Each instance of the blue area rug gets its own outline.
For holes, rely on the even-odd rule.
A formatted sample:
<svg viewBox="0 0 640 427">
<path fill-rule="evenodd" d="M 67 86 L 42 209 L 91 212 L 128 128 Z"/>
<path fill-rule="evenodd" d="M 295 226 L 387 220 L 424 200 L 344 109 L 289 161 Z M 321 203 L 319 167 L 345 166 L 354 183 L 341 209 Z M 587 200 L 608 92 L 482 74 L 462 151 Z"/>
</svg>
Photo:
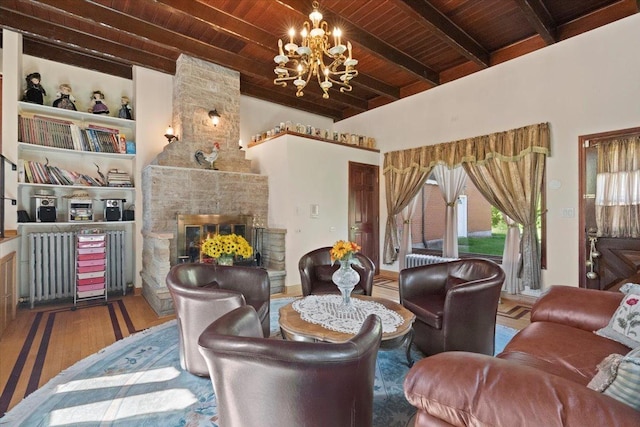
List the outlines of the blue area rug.
<svg viewBox="0 0 640 427">
<path fill-rule="evenodd" d="M 209 379 L 197 377 L 181 370 L 179 362 L 178 335 L 175 320 L 128 337 L 79 362 L 60 374 L 21 402 L 0 419 L 0 424 L 15 426 L 146 426 L 216 426 L 217 402 Z M 403 381 L 408 369 L 403 347 L 393 350 L 379 351 L 374 388 L 374 427 L 403 427 L 415 411 L 404 398 Z M 517 331 L 498 325 L 496 336 L 496 352 L 500 351 Z M 278 332 L 278 309 L 292 299 L 277 299 L 272 301 L 271 314 L 272 335 Z M 415 361 L 423 357 L 414 350 L 413 354 Z"/>
</svg>

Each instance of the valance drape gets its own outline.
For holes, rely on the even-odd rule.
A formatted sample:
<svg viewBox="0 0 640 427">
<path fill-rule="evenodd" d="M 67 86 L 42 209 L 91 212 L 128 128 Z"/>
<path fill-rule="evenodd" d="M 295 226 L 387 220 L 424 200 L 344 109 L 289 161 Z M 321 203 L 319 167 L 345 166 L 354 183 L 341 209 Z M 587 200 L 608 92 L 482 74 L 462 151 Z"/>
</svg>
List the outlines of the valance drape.
<svg viewBox="0 0 640 427">
<path fill-rule="evenodd" d="M 523 282 L 532 289 L 540 289 L 540 250 L 535 228 L 536 208 L 540 194 L 546 158 L 549 154 L 550 141 L 548 123 L 541 123 L 506 131 L 452 142 L 386 153 L 383 172 L 386 180 L 388 218 L 385 236 L 384 263 L 392 263 L 397 257 L 394 248 L 398 247 L 395 217 L 408 202 L 407 198 L 415 195 L 433 167 L 439 163 L 451 169 L 461 165 L 486 199 L 502 212 L 523 226 L 521 257 L 523 265 Z M 421 179 L 416 179 L 419 170 Z"/>
</svg>

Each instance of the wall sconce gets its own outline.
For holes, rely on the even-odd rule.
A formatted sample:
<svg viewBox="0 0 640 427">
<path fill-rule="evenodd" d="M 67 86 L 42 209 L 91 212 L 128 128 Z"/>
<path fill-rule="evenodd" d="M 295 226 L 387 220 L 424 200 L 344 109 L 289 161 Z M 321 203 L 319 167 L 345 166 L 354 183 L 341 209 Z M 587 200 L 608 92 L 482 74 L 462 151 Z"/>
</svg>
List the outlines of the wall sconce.
<svg viewBox="0 0 640 427">
<path fill-rule="evenodd" d="M 173 128 L 169 125 L 166 130 L 164 135 L 167 139 L 169 144 L 170 143 L 171 143 L 179 140 L 178 136 L 174 135 L 174 133 Z"/>
<path fill-rule="evenodd" d="M 208 114 L 215 128 L 219 124 L 220 116 L 216 109 L 209 111 L 209 113 Z"/>
</svg>

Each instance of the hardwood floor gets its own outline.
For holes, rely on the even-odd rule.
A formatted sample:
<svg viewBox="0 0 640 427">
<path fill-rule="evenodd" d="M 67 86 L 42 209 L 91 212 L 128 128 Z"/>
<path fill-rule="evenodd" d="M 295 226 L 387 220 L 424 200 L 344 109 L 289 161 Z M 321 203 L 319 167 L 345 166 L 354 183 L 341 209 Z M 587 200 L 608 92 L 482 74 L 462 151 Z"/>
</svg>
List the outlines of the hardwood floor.
<svg viewBox="0 0 640 427">
<path fill-rule="evenodd" d="M 158 317 L 143 297 L 130 295 L 125 297 L 110 299 L 107 304 L 79 305 L 77 310 L 72 311 L 72 304 L 48 305 L 38 306 L 34 309 L 18 308 L 16 319 L 11 322 L 0 339 L 0 415 L 10 409 L 26 396 L 43 385 L 56 375 L 80 360 L 99 351 L 103 348 L 134 333 L 171 320 L 174 316 Z M 520 330 L 529 323 L 529 304 L 503 298 L 499 307 L 497 323 Z M 377 277 L 372 295 L 398 301 L 397 281 Z M 294 287 L 285 294 L 276 294 L 272 298 L 293 297 L 301 295 L 299 287 Z"/>
</svg>

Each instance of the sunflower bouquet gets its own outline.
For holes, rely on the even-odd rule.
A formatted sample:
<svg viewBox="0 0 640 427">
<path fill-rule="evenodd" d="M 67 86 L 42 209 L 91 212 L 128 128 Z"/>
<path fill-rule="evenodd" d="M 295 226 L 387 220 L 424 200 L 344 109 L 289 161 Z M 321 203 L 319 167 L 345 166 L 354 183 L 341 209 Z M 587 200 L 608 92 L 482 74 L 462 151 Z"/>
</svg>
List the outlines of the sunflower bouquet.
<svg viewBox="0 0 640 427">
<path fill-rule="evenodd" d="M 233 234 L 224 235 L 216 234 L 211 237 L 207 237 L 202 244 L 201 247 L 202 252 L 210 257 L 217 259 L 223 257 L 234 257 L 239 256 L 243 258 L 249 258 L 253 252 L 252 248 L 245 238 L 239 235 Z"/>
<path fill-rule="evenodd" d="M 360 263 L 358 259 L 353 256 L 362 248 L 354 242 L 341 240 L 336 242 L 330 250 L 330 256 L 332 265 L 337 261 L 346 261 L 351 264 L 360 265 Z"/>
</svg>

